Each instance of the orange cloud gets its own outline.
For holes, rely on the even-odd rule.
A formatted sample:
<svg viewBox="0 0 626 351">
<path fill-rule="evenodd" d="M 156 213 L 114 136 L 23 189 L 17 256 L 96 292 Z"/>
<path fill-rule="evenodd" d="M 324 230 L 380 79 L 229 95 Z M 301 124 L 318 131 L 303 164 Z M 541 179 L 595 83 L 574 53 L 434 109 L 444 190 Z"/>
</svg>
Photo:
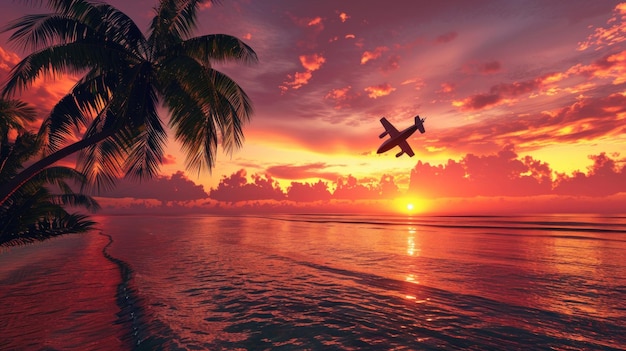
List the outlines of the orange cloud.
<svg viewBox="0 0 626 351">
<path fill-rule="evenodd" d="M 322 162 L 314 163 L 298 165 L 288 164 L 268 167 L 266 171 L 271 176 L 282 179 L 299 179 L 320 178 L 334 181 L 340 176 L 338 173 L 325 171 L 323 170 L 330 166 Z"/>
<path fill-rule="evenodd" d="M 351 17 L 344 12 L 341 12 L 339 15 L 340 18 L 342 22 L 345 22 Z"/>
<path fill-rule="evenodd" d="M 570 68 L 566 73 L 568 75 L 574 74 L 603 79 L 612 78 L 613 79 L 613 84 L 620 84 L 626 82 L 626 78 L 624 77 L 626 74 L 626 51 L 622 51 L 618 53 L 608 55 L 600 59 L 589 65 L 584 65 L 578 64 Z"/>
<path fill-rule="evenodd" d="M 200 10 L 204 10 L 212 8 L 213 4 L 213 2 L 212 1 L 208 1 L 206 2 L 200 2 L 199 6 Z"/>
<path fill-rule="evenodd" d="M 349 106 L 344 103 L 352 98 L 349 94 L 352 88 L 350 85 L 346 87 L 337 89 L 332 89 L 325 97 L 325 99 L 332 100 L 335 102 L 335 109 L 340 109 Z"/>
<path fill-rule="evenodd" d="M 344 38 L 347 39 L 354 39 L 357 37 L 353 34 L 346 34 Z"/>
<path fill-rule="evenodd" d="M 381 46 L 383 47 L 377 47 L 375 50 L 371 51 L 365 51 L 362 55 L 361 60 L 361 64 L 365 64 L 369 61 L 379 58 L 383 53 L 389 50 L 387 47 Z"/>
<path fill-rule="evenodd" d="M 376 99 L 380 97 L 386 96 L 390 94 L 397 89 L 393 88 L 390 84 L 386 83 L 384 84 L 379 84 L 381 85 L 367 87 L 364 89 L 368 94 L 369 98 Z"/>
<path fill-rule="evenodd" d="M 302 65 L 306 70 L 305 72 L 297 72 L 293 75 L 286 75 L 289 80 L 282 82 L 284 83 L 278 87 L 283 93 L 290 88 L 294 89 L 298 89 L 307 84 L 312 77 L 312 72 L 318 70 L 327 60 L 320 54 L 313 54 L 311 55 L 300 55 L 299 59 Z"/>
<path fill-rule="evenodd" d="M 579 43 L 578 50 L 583 51 L 595 46 L 595 50 L 598 50 L 604 47 L 611 46 L 622 42 L 626 40 L 626 1 L 617 5 L 616 6 L 613 11 L 613 15 L 607 22 L 607 27 L 596 28 L 592 34 L 588 37 L 586 41 Z"/>
<path fill-rule="evenodd" d="M 310 20 L 307 24 L 309 26 L 314 26 L 321 25 L 322 23 L 322 18 L 318 16 Z"/>
<path fill-rule="evenodd" d="M 285 81 L 281 87 L 285 87 L 285 91 L 289 86 L 293 89 L 298 89 L 303 86 L 306 85 L 311 78 L 313 74 L 309 71 L 305 72 L 296 72 L 293 76 L 288 74 L 288 78 L 292 80 L 290 81 Z"/>
<path fill-rule="evenodd" d="M 12 52 L 5 51 L 1 46 L 0 48 L 0 70 L 2 74 L 3 75 L 9 72 L 18 62 L 19 64 L 20 59 L 18 55 Z"/>
<path fill-rule="evenodd" d="M 441 88 L 440 92 L 445 93 L 449 93 L 453 92 L 456 86 L 454 83 L 445 82 L 441 84 Z"/>
<path fill-rule="evenodd" d="M 303 67 L 309 71 L 314 71 L 319 69 L 326 60 L 321 54 L 314 54 L 310 55 L 303 55 L 299 56 L 300 61 Z"/>
<path fill-rule="evenodd" d="M 576 143 L 582 140 L 594 140 L 623 134 L 626 121 L 626 94 L 616 93 L 609 96 L 582 98 L 568 106 L 534 115 L 528 115 L 521 118 L 487 120 L 457 128 L 439 132 L 437 139 L 426 141 L 426 147 L 447 148 L 459 145 L 478 147 L 482 145 L 504 145 L 510 143 L 526 150 L 555 143 Z"/>
<path fill-rule="evenodd" d="M 166 154 L 163 158 L 162 163 L 164 165 L 176 164 L 176 157 L 170 154 Z"/>
<path fill-rule="evenodd" d="M 423 79 L 407 79 L 400 84 L 402 85 L 406 85 L 413 84 L 415 90 L 419 90 L 425 86 L 425 83 Z"/>
</svg>

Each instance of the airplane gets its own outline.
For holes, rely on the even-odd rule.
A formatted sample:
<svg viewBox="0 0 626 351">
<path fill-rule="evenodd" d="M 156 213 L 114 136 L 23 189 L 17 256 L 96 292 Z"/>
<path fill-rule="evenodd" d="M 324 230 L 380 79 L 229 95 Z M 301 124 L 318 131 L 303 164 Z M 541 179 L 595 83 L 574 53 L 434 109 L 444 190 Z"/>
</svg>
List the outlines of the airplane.
<svg viewBox="0 0 626 351">
<path fill-rule="evenodd" d="M 385 117 L 381 118 L 380 121 L 386 130 L 378 138 L 382 138 L 389 134 L 390 138 L 381 145 L 377 151 L 378 154 L 383 153 L 398 145 L 401 149 L 401 152 L 397 153 L 395 157 L 399 157 L 405 153 L 411 157 L 415 155 L 408 143 L 407 140 L 418 128 L 422 134 L 426 132 L 423 124 L 426 118 L 420 118 L 418 114 L 415 118 L 415 124 L 407 128 L 402 131 L 398 131 Z"/>
</svg>

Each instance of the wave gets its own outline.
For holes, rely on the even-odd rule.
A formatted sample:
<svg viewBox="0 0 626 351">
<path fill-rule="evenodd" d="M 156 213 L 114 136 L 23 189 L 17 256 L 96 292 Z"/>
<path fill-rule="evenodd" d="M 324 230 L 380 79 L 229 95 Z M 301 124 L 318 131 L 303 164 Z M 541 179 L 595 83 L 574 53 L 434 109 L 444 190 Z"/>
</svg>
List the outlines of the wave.
<svg viewBox="0 0 626 351">
<path fill-rule="evenodd" d="M 329 224 L 369 225 L 376 226 L 413 226 L 452 229 L 484 229 L 514 231 L 524 231 L 523 236 L 541 236 L 543 235 L 529 234 L 528 231 L 539 231 L 562 232 L 619 234 L 626 234 L 626 223 L 613 223 L 570 221 L 558 221 L 500 220 L 511 217 L 501 216 L 449 216 L 421 218 L 417 217 L 404 218 L 400 217 L 383 217 L 377 221 L 371 217 L 349 216 L 300 215 L 301 217 L 292 216 L 282 217 L 270 216 L 257 218 L 291 222 Z M 559 237 L 575 239 L 601 240 L 626 242 L 626 239 L 567 236 L 560 235 Z M 453 218 L 469 222 L 467 223 L 452 223 L 448 220 L 441 222 L 438 218 L 446 219 Z M 490 219 L 489 222 L 476 222 L 477 219 L 481 220 Z"/>
<path fill-rule="evenodd" d="M 102 251 L 106 258 L 118 266 L 122 278 L 117 291 L 119 321 L 128 331 L 125 340 L 131 349 L 372 349 L 520 349 L 526 346 L 535 349 L 593 349 L 618 350 L 625 342 L 626 329 L 621 323 L 623 312 L 605 314 L 584 312 L 586 302 L 579 294 L 588 294 L 589 298 L 616 301 L 626 293 L 626 287 L 621 280 L 608 285 L 591 279 L 586 280 L 571 272 L 519 276 L 515 279 L 545 280 L 545 291 L 555 294 L 546 300 L 534 300 L 536 294 L 528 294 L 529 300 L 498 298 L 498 283 L 470 290 L 454 283 L 464 283 L 462 272 L 445 277 L 445 270 L 457 262 L 446 256 L 435 262 L 427 258 L 402 260 L 393 255 L 383 256 L 413 273 L 412 265 L 421 265 L 423 269 L 441 277 L 442 284 L 425 285 L 397 278 L 404 276 L 389 273 L 385 264 L 366 260 L 355 262 L 356 255 L 367 256 L 367 251 L 352 254 L 349 241 L 345 243 L 351 250 L 297 251 L 298 243 L 318 243 L 311 234 L 301 241 L 288 230 L 271 245 L 262 245 L 282 224 L 223 222 L 217 220 L 196 222 L 181 245 L 181 238 L 169 234 L 182 232 L 178 223 L 154 233 L 146 229 L 131 236 L 138 247 L 123 245 L 128 251 L 115 251 L 146 275 L 134 280 L 131 264 L 109 255 L 112 237 Z M 378 218 L 362 216 L 275 216 L 259 218 L 290 222 L 346 224 L 341 233 L 351 233 L 350 224 L 380 227 L 395 226 L 481 229 L 480 235 L 555 236 L 546 231 L 563 228 L 563 236 L 577 239 L 604 240 L 624 231 L 617 225 L 603 227 L 614 230 L 598 239 L 590 235 L 577 236 L 566 232 L 570 227 L 596 232 L 593 222 L 558 220 L 519 220 L 508 217 L 457 217 L 459 222 L 438 223 L 439 218 Z M 333 226 L 317 226 L 308 233 L 318 233 L 322 239 L 334 230 Z M 571 299 L 572 309 L 562 309 L 545 301 L 559 303 L 563 299 Z M 458 270 L 470 270 L 485 263 L 465 262 Z M 562 282 L 571 278 L 579 282 L 570 290 Z M 543 228 L 537 233 L 509 231 L 519 229 L 527 231 L 529 227 Z M 500 279 L 508 274 L 506 270 L 493 275 L 493 279 Z M 252 227 L 245 237 L 232 234 Z M 150 267 L 150 280 L 141 268 Z M 498 269 L 509 266 L 493 265 L 484 268 Z M 610 297 L 601 290 L 611 286 Z M 131 237 L 116 237 L 120 243 Z M 515 275 L 525 272 L 511 270 Z"/>
</svg>

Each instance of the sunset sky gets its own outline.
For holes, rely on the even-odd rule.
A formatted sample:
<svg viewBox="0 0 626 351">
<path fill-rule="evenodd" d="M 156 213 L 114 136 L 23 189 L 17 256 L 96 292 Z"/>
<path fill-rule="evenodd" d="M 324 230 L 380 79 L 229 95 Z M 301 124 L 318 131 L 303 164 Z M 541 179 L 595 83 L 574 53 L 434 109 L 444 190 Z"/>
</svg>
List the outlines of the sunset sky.
<svg viewBox="0 0 626 351">
<path fill-rule="evenodd" d="M 219 5 L 203 7 L 195 35 L 226 32 L 243 40 L 257 52 L 260 63 L 250 66 L 226 65 L 219 68 L 235 79 L 251 97 L 256 111 L 244 130 L 245 145 L 231 155 L 220 152 L 212 174 L 190 174 L 184 170 L 184 156 L 171 137 L 161 178 L 138 185 L 122 181 L 116 189 L 100 198 L 106 213 L 130 206 L 137 211 L 175 209 L 183 211 L 193 206 L 196 211 L 232 208 L 247 210 L 398 211 L 431 212 L 479 213 L 504 211 L 581 212 L 617 212 L 626 205 L 626 165 L 623 151 L 626 139 L 626 2 L 612 1 L 359 1 L 225 0 Z M 383 128 L 379 121 L 383 115 L 400 130 L 412 124 L 414 115 L 425 117 L 426 134 L 415 133 L 409 140 L 416 156 L 395 158 L 398 148 L 381 155 L 376 154 Z M 61 77 L 36 84 L 20 98 L 37 106 L 43 116 L 71 86 L 73 77 Z M 129 15 L 145 29 L 157 0 L 107 1 Z M 27 53 L 7 42 L 9 33 L 0 34 L 0 74 L 2 78 Z M 4 4 L 0 22 L 4 24 L 25 14 L 45 12 L 16 1 Z"/>
</svg>

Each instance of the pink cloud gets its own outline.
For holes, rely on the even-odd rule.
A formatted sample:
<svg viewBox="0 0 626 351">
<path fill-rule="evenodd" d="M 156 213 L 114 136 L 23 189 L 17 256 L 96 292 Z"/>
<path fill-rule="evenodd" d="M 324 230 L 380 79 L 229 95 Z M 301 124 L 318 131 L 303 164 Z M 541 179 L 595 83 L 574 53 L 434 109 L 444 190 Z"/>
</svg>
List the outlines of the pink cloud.
<svg viewBox="0 0 626 351">
<path fill-rule="evenodd" d="M 114 189 L 97 194 L 102 197 L 113 198 L 153 199 L 160 201 L 189 201 L 193 200 L 204 199 L 208 196 L 202 185 L 196 185 L 193 181 L 186 177 L 182 171 L 178 171 L 170 176 L 159 176 L 153 179 L 139 183 L 124 179 L 120 179 L 116 184 Z"/>
<path fill-rule="evenodd" d="M 277 182 L 272 179 L 270 175 L 252 175 L 253 183 L 248 183 L 246 170 L 242 169 L 228 177 L 224 176 L 216 188 L 210 190 L 209 197 L 218 201 L 233 202 L 268 199 L 269 200 L 283 200 L 285 196 Z"/>
<path fill-rule="evenodd" d="M 456 87 L 457 86 L 453 83 L 447 82 L 443 82 L 445 83 L 441 83 L 441 88 L 439 92 L 444 93 L 450 93 L 454 91 Z"/>
<path fill-rule="evenodd" d="M 534 212 L 566 210 L 578 211 L 589 210 L 591 204 L 603 198 L 602 206 L 592 207 L 607 212 L 617 203 L 626 204 L 626 188 L 626 165 L 616 159 L 619 155 L 608 156 L 604 153 L 589 157 L 595 162 L 585 173 L 578 171 L 570 175 L 554 174 L 548 164 L 527 156 L 521 158 L 510 144 L 497 153 L 486 155 L 468 154 L 458 161 L 450 160 L 444 165 L 432 165 L 419 161 L 411 171 L 408 196 L 417 196 L 432 203 L 431 211 L 456 212 L 470 208 L 474 212 L 495 212 L 518 211 Z M 254 174 L 249 181 L 245 170 L 241 169 L 229 176 L 224 176 L 217 188 L 211 190 L 209 199 L 201 186 L 196 185 L 180 172 L 168 177 L 159 177 L 155 183 L 146 183 L 132 189 L 119 189 L 119 197 L 111 192 L 99 200 L 104 206 L 107 213 L 149 212 L 153 213 L 226 212 L 287 212 L 298 211 L 317 212 L 366 211 L 383 212 L 391 207 L 384 200 L 403 196 L 391 175 L 382 175 L 379 180 L 371 178 L 357 178 L 351 175 L 341 176 L 334 182 L 325 182 L 320 179 L 314 182 L 293 182 L 284 192 L 271 176 Z M 155 189 L 164 189 L 166 193 L 155 195 Z M 572 202 L 581 206 L 571 206 Z"/>
<path fill-rule="evenodd" d="M 560 195 L 591 196 L 605 196 L 615 194 L 621 192 L 626 192 L 626 166 L 618 167 L 616 160 L 610 158 L 604 153 L 589 156 L 595 163 L 588 168 L 588 172 L 586 174 L 582 172 L 575 172 L 571 177 L 564 174 L 558 174 L 555 186 L 555 193 Z"/>
<path fill-rule="evenodd" d="M 331 199 L 331 194 L 326 183 L 320 180 L 316 183 L 306 183 L 292 182 L 287 191 L 287 197 L 290 201 L 301 202 L 327 201 Z"/>
<path fill-rule="evenodd" d="M 318 178 L 316 182 L 292 182 L 284 192 L 269 172 L 262 176 L 256 174 L 252 176 L 252 183 L 248 180 L 246 171 L 242 169 L 228 176 L 224 176 L 217 188 L 211 189 L 209 196 L 213 200 L 230 203 L 249 203 L 255 201 L 273 201 L 308 202 L 337 200 L 348 201 L 390 199 L 400 194 L 392 175 L 382 175 L 379 181 L 367 178 L 358 179 L 350 175 L 344 176 L 333 174 L 333 180 L 329 183 L 319 178 L 332 178 L 327 174 L 317 171 L 327 166 L 323 164 L 313 164 L 300 167 L 289 167 L 277 168 L 276 171 L 283 176 L 289 176 L 293 179 Z M 290 206 L 297 206 L 295 203 Z"/>
<path fill-rule="evenodd" d="M 319 162 L 315 163 L 300 165 L 280 165 L 267 168 L 266 173 L 274 177 L 284 179 L 296 179 L 319 178 L 335 181 L 340 175 L 337 173 L 324 171 L 328 166 L 326 163 Z"/>
<path fill-rule="evenodd" d="M 525 116 L 521 118 L 505 119 L 490 119 L 467 125 L 462 128 L 455 128 L 442 131 L 438 134 L 437 138 L 426 141 L 426 145 L 435 148 L 447 148 L 462 145 L 476 145 L 483 143 L 502 146 L 509 143 L 514 144 L 521 148 L 527 149 L 548 143 L 574 143 L 583 140 L 592 140 L 613 135 L 618 135 L 626 131 L 623 125 L 626 120 L 626 96 L 620 92 L 608 96 L 581 98 L 569 105 L 553 110 Z M 488 103 L 488 101 L 480 101 L 476 98 L 475 103 Z"/>
<path fill-rule="evenodd" d="M 498 105 L 508 99 L 516 97 L 523 94 L 527 94 L 537 89 L 542 86 L 543 78 L 538 78 L 521 82 L 517 82 L 494 85 L 490 89 L 489 93 L 482 93 L 471 96 L 462 100 L 453 101 L 454 106 L 459 107 L 464 111 L 480 110 Z"/>
<path fill-rule="evenodd" d="M 526 95 L 530 96 L 534 93 L 538 94 L 553 95 L 557 93 L 561 89 L 557 85 L 571 77 L 585 77 L 589 79 L 613 79 L 612 84 L 617 85 L 626 82 L 626 50 L 621 52 L 609 54 L 587 65 L 579 64 L 570 67 L 562 72 L 548 73 L 535 78 L 519 82 L 497 84 L 492 86 L 487 93 L 481 93 L 473 95 L 461 100 L 456 100 L 452 102 L 453 106 L 458 107 L 463 111 L 475 111 L 494 107 L 506 103 L 514 102 L 516 98 Z M 592 83 L 573 86 L 568 86 L 564 89 L 574 94 L 578 88 L 589 89 L 596 85 Z"/>
<path fill-rule="evenodd" d="M 170 154 L 166 154 L 163 158 L 162 163 L 163 165 L 167 165 L 176 164 L 176 157 Z"/>
<path fill-rule="evenodd" d="M 450 31 L 452 32 L 447 32 L 443 34 L 438 36 L 435 40 L 436 43 L 446 43 L 450 42 L 455 39 L 458 35 L 458 33 L 456 32 Z"/>
<path fill-rule="evenodd" d="M 419 161 L 412 171 L 409 189 L 409 193 L 429 198 L 446 197 L 501 196 L 575 195 L 580 196 L 606 196 L 626 191 L 626 165 L 620 168 L 615 160 L 610 158 L 603 153 L 596 156 L 590 156 L 594 161 L 587 174 L 576 172 L 570 176 L 559 173 L 553 181 L 553 172 L 547 163 L 536 160 L 529 156 L 519 157 L 510 144 L 496 154 L 479 156 L 469 153 L 459 161 L 449 160 L 447 164 L 435 166 Z"/>
<path fill-rule="evenodd" d="M 384 84 L 379 84 L 381 85 L 367 87 L 364 89 L 368 94 L 369 97 L 373 99 L 377 99 L 377 98 L 386 96 L 390 94 L 394 91 L 397 90 L 390 85 L 391 84 L 386 83 Z"/>
<path fill-rule="evenodd" d="M 336 183 L 336 188 L 333 194 L 333 198 L 338 199 L 353 199 L 351 200 L 366 199 L 393 198 L 399 195 L 398 186 L 395 184 L 393 176 L 385 174 L 381 178 L 377 183 L 370 179 L 363 179 L 359 180 L 351 175 L 339 178 Z"/>
<path fill-rule="evenodd" d="M 423 79 L 408 79 L 406 80 L 401 82 L 401 85 L 413 85 L 413 86 L 415 90 L 419 90 L 425 86 L 425 83 Z"/>
<path fill-rule="evenodd" d="M 393 55 L 385 62 L 383 66 L 381 66 L 381 70 L 384 72 L 389 72 L 397 70 L 400 66 L 399 67 L 400 56 L 394 55 Z"/>
<path fill-rule="evenodd" d="M 491 74 L 496 73 L 501 71 L 501 65 L 499 61 L 491 61 L 482 63 L 473 62 L 463 65 L 462 71 L 467 74 Z"/>
</svg>

